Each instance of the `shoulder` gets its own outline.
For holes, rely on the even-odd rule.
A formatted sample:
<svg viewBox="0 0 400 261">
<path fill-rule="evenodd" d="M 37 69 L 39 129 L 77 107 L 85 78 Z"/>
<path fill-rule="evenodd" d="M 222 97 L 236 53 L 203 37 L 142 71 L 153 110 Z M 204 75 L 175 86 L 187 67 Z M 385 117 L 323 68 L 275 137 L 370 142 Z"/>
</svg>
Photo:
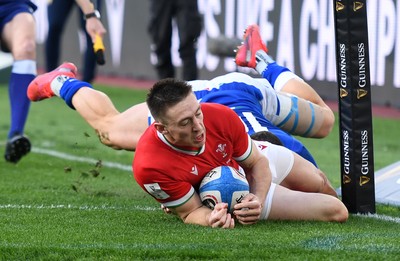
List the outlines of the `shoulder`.
<svg viewBox="0 0 400 261">
<path fill-rule="evenodd" d="M 215 103 L 201 103 L 201 107 L 203 112 L 210 113 L 215 113 L 215 112 L 231 114 L 233 113 L 235 115 L 234 111 L 228 107 L 227 106 Z"/>
</svg>

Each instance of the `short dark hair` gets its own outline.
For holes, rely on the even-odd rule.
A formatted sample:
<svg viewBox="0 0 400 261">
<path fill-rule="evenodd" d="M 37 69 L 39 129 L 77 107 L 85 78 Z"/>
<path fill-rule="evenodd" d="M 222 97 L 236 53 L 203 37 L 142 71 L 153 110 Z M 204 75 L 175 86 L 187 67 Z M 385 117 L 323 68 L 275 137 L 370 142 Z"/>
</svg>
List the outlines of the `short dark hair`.
<svg viewBox="0 0 400 261">
<path fill-rule="evenodd" d="M 165 116 L 166 109 L 175 105 L 185 99 L 188 95 L 192 93 L 192 88 L 187 82 L 174 79 L 175 78 L 168 78 L 157 81 L 150 90 L 147 96 L 146 102 L 151 113 L 154 118 L 159 121 L 163 117 Z"/>
<path fill-rule="evenodd" d="M 275 135 L 272 133 L 268 131 L 261 131 L 254 133 L 249 136 L 254 140 L 263 141 L 267 141 L 273 144 L 279 145 L 283 146 L 283 144 L 279 138 Z"/>
</svg>

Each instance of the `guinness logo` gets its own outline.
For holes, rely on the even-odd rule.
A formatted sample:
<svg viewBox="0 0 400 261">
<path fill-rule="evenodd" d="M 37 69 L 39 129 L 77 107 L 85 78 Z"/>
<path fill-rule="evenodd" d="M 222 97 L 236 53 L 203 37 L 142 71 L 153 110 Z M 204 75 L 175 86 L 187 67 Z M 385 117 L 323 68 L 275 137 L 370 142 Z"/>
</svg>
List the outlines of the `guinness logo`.
<svg viewBox="0 0 400 261">
<path fill-rule="evenodd" d="M 364 97 L 368 94 L 368 91 L 367 91 L 363 89 L 357 89 L 357 99 L 360 99 Z"/>
<path fill-rule="evenodd" d="M 343 98 L 348 96 L 348 93 L 345 89 L 341 88 L 340 89 L 340 98 Z"/>
<path fill-rule="evenodd" d="M 353 3 L 353 11 L 357 11 L 363 8 L 364 6 L 364 4 L 362 2 L 356 1 L 354 2 Z"/>
<path fill-rule="evenodd" d="M 351 182 L 351 178 L 347 175 L 343 175 L 343 184 L 347 184 Z"/>
<path fill-rule="evenodd" d="M 336 11 L 341 11 L 345 8 L 344 4 L 343 4 L 340 2 L 336 1 Z"/>
<path fill-rule="evenodd" d="M 362 186 L 366 184 L 370 181 L 370 178 L 365 176 L 360 176 L 360 183 L 359 181 L 360 186 Z"/>
</svg>

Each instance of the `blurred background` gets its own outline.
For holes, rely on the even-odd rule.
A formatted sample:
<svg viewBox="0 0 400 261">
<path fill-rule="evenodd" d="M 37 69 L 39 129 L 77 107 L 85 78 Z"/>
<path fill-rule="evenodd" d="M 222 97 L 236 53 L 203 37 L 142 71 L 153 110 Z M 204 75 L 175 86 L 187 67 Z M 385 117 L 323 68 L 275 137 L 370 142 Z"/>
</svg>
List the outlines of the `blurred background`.
<svg viewBox="0 0 400 261">
<path fill-rule="evenodd" d="M 198 0 L 199 11 L 203 17 L 203 30 L 198 41 L 197 64 L 199 71 L 199 79 L 207 79 L 233 71 L 242 71 L 258 76 L 251 70 L 247 70 L 236 67 L 232 57 L 221 57 L 210 53 L 208 47 L 213 38 L 222 37 L 240 39 L 247 25 L 257 23 L 260 27 L 261 34 L 269 49 L 269 53 L 279 63 L 286 66 L 312 85 L 324 99 L 336 101 L 338 96 L 336 79 L 335 40 L 333 9 L 334 1 L 329 0 Z M 148 0 L 103 0 L 101 9 L 102 19 L 108 31 L 104 39 L 106 64 L 98 67 L 98 76 L 117 77 L 139 80 L 156 80 L 157 76 L 153 65 L 155 57 L 151 52 L 151 42 L 147 30 L 150 10 Z M 400 26 L 400 0 L 368 0 L 368 15 L 369 33 L 370 67 L 373 104 L 400 108 Z M 63 45 L 62 60 L 68 60 L 82 66 L 82 54 L 86 48 L 83 34 L 78 25 L 78 8 L 75 8 L 73 16 L 68 21 L 63 37 Z M 44 68 L 44 44 L 47 34 L 47 0 L 34 1 L 39 7 L 35 14 L 37 21 L 38 69 Z M 173 62 L 179 72 L 181 64 L 178 51 L 179 39 L 176 27 L 173 36 Z"/>
</svg>

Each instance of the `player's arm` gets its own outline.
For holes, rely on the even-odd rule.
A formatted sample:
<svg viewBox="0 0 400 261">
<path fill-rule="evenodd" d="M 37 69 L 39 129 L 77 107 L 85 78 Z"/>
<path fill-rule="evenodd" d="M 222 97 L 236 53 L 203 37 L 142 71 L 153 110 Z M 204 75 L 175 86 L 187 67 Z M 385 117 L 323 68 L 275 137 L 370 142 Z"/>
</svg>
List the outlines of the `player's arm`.
<svg viewBox="0 0 400 261">
<path fill-rule="evenodd" d="M 94 43 L 96 39 L 96 35 L 100 36 L 101 39 L 106 32 L 106 30 L 103 25 L 99 18 L 95 15 L 94 15 L 89 18 L 86 19 L 86 29 L 87 33 L 91 36 L 93 43 Z M 95 14 L 96 11 L 93 4 L 90 0 L 75 0 L 76 2 L 79 6 L 85 16 L 91 14 Z"/>
<path fill-rule="evenodd" d="M 220 203 L 215 206 L 214 210 L 212 210 L 202 204 L 200 199 L 197 193 L 193 193 L 195 194 L 186 202 L 178 207 L 170 209 L 175 213 L 187 224 L 195 224 L 205 226 L 217 227 L 226 228 L 234 228 L 235 223 L 233 217 L 228 213 L 227 204 L 225 203 Z"/>
<path fill-rule="evenodd" d="M 261 215 L 262 207 L 270 187 L 272 179 L 272 175 L 269 166 L 269 162 L 267 158 L 260 153 L 255 144 L 251 141 L 252 143 L 252 150 L 249 156 L 244 160 L 239 163 L 246 173 L 246 177 L 249 183 L 250 189 L 250 193 L 242 201 L 242 202 L 235 205 L 235 210 L 233 214 L 236 216 L 240 223 L 245 224 L 251 224 L 256 223 L 259 219 Z"/>
</svg>

